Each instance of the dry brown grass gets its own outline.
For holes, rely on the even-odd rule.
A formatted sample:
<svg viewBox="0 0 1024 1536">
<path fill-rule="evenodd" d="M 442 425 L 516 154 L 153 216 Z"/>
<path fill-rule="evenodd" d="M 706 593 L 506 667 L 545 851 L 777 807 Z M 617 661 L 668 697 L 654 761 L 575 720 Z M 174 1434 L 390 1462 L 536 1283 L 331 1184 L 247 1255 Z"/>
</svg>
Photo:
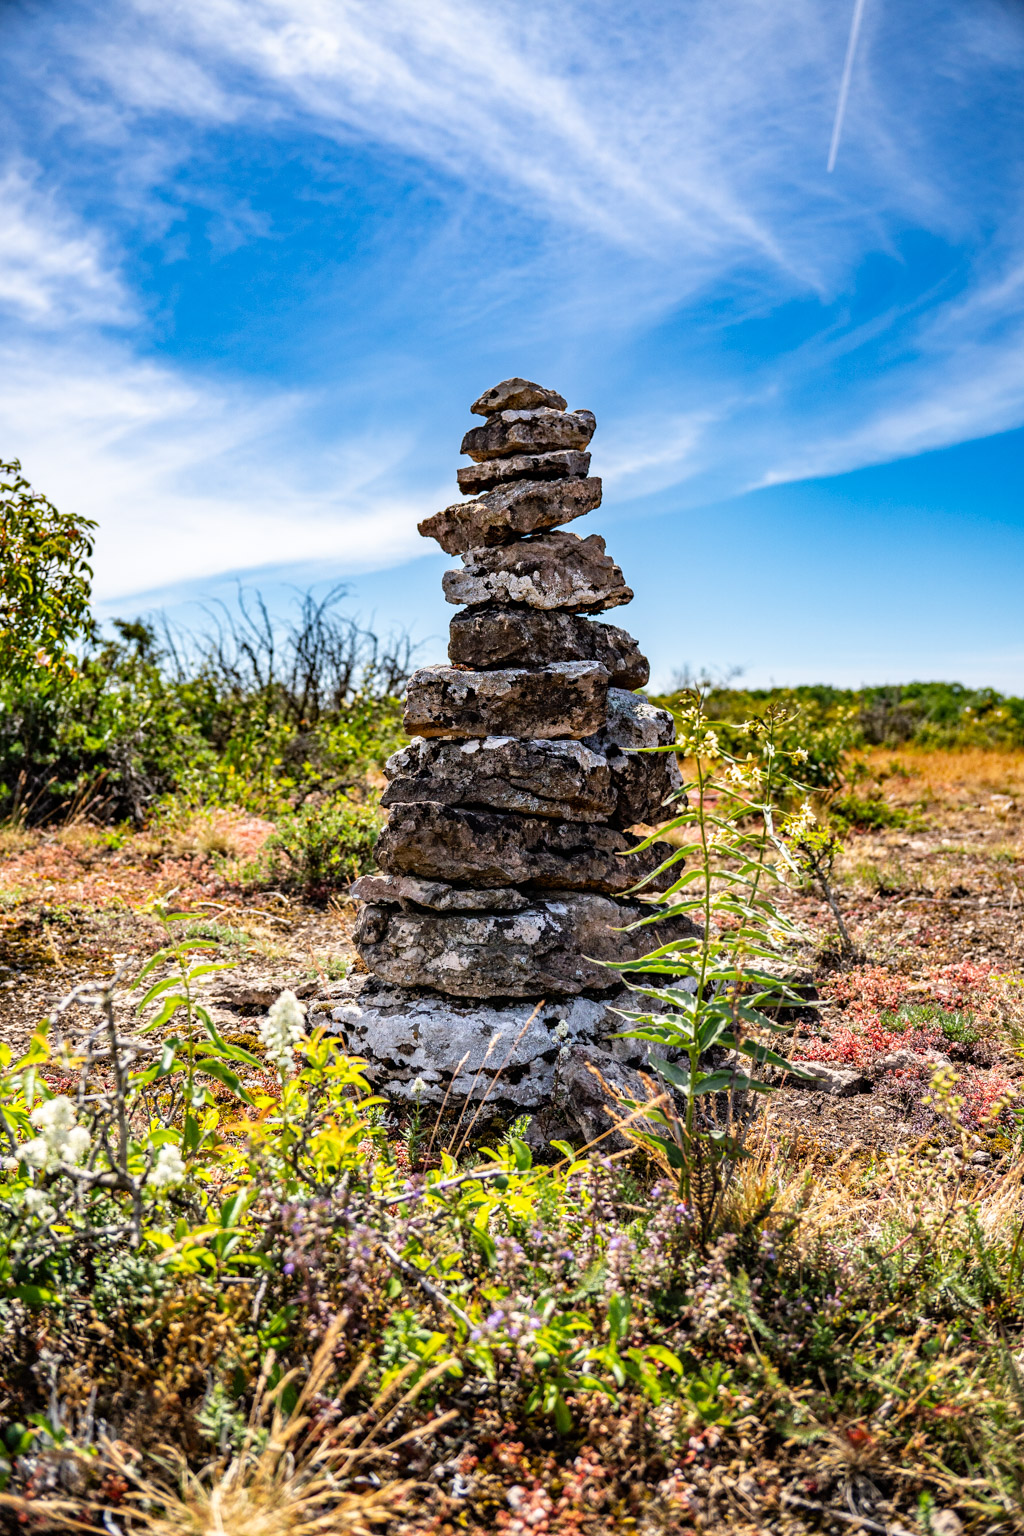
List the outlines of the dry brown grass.
<svg viewBox="0 0 1024 1536">
<path fill-rule="evenodd" d="M 988 795 L 997 794 L 1024 799 L 1024 752 L 980 748 L 931 751 L 908 748 L 896 750 L 879 747 L 856 754 L 856 760 L 864 763 L 873 778 L 884 778 L 885 797 L 901 803 L 919 802 L 923 799 L 949 804 L 982 804 Z"/>
<path fill-rule="evenodd" d="M 32 847 L 37 835 L 16 826 L 0 827 L 0 859 L 17 856 Z"/>
<path fill-rule="evenodd" d="M 394 1438 L 392 1432 L 422 1392 L 447 1371 L 451 1362 L 444 1359 L 403 1392 L 418 1363 L 413 1361 L 379 1393 L 369 1409 L 343 1418 L 341 1406 L 371 1364 L 368 1357 L 331 1393 L 336 1351 L 347 1321 L 343 1315 L 334 1321 L 318 1349 L 293 1409 L 285 1414 L 280 1407 L 282 1396 L 299 1373 L 291 1370 L 270 1392 L 266 1389 L 276 1360 L 272 1350 L 265 1359 L 243 1443 L 235 1455 L 193 1473 L 172 1447 L 162 1454 L 172 1474 L 164 1484 L 137 1470 L 137 1461 L 118 1444 L 105 1447 L 101 1469 L 125 1489 L 116 1510 L 123 1529 L 144 1536 L 373 1536 L 392 1523 L 415 1491 L 415 1483 L 386 1475 L 400 1447 L 437 1431 L 458 1415 L 454 1410 Z M 41 1529 L 95 1531 L 90 1515 L 102 1516 L 105 1505 L 57 1498 L 23 1499 L 0 1496 L 0 1503 Z"/>
</svg>

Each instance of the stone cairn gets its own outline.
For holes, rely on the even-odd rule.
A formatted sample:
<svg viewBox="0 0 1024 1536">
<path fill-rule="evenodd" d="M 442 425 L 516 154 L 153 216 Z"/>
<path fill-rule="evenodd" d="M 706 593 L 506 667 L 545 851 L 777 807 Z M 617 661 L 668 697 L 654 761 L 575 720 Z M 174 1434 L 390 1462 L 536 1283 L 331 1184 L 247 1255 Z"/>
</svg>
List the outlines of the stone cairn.
<svg viewBox="0 0 1024 1536">
<path fill-rule="evenodd" d="M 595 417 L 551 390 L 515 377 L 488 390 L 470 407 L 485 423 L 466 432 L 461 449 L 474 462 L 458 471 L 459 490 L 471 497 L 421 522 L 418 530 L 463 563 L 443 576 L 445 598 L 461 609 L 450 622 L 449 665 L 419 669 L 409 681 L 404 723 L 414 740 L 386 764 L 388 822 L 374 853 L 381 873 L 361 877 L 351 890 L 363 903 L 354 939 L 368 974 L 353 978 L 333 1016 L 350 1049 L 367 1058 L 378 1088 L 394 1097 L 454 1105 L 487 1092 L 497 1112 L 550 1111 L 547 1127 L 574 1121 L 592 1130 L 579 1108 L 595 1086 L 588 1062 L 621 1086 L 636 1088 L 629 1066 L 643 1063 L 637 1043 L 608 1040 L 622 1022 L 613 1009 L 624 1002 L 618 975 L 597 962 L 630 960 L 693 929 L 682 919 L 623 932 L 651 909 L 625 893 L 670 854 L 666 844 L 623 858 L 642 839 L 627 829 L 664 818 L 663 804 L 681 782 L 674 754 L 637 755 L 636 750 L 674 741 L 673 718 L 633 692 L 649 680 L 649 664 L 627 632 L 588 616 L 629 602 L 633 595 L 599 537 L 554 530 L 600 506 L 601 480 L 588 475 Z"/>
</svg>

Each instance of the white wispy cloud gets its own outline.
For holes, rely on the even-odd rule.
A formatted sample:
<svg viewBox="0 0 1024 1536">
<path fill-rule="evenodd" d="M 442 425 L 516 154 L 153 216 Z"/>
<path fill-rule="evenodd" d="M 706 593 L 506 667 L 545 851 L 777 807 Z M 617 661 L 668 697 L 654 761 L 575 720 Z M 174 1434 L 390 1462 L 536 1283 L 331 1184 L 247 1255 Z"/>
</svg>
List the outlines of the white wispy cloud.
<svg viewBox="0 0 1024 1536">
<path fill-rule="evenodd" d="M 509 239 L 496 261 L 523 264 L 538 295 L 528 319 L 511 320 L 497 299 L 505 270 L 454 273 L 466 291 L 452 325 L 492 304 L 511 356 L 526 334 L 597 332 L 617 345 L 683 310 L 700 318 L 706 348 L 710 297 L 732 323 L 795 301 L 821 305 L 822 329 L 808 342 L 710 369 L 694 360 L 684 398 L 658 381 L 618 404 L 595 445 L 595 466 L 627 497 L 672 485 L 719 494 L 871 464 L 1024 422 L 1024 390 L 1019 381 L 1024 231 L 1007 227 L 1005 158 L 1019 107 L 1001 94 L 999 132 L 960 144 L 955 134 L 993 93 L 1005 92 L 1023 57 L 1021 31 L 994 0 L 964 8 L 923 0 L 908 13 L 868 3 L 836 175 L 824 171 L 851 10 L 827 0 L 695 0 L 690 4 L 563 0 L 501 8 L 473 0 L 118 0 L 57 15 L 46 39 L 60 65 L 41 78 L 39 98 L 74 141 L 76 160 L 39 170 L 19 150 L 0 180 L 0 304 L 19 319 L 0 354 L 0 425 L 40 485 L 101 519 L 100 592 L 110 594 L 281 561 L 328 558 L 385 565 L 416 550 L 415 520 L 450 496 L 447 486 L 418 489 L 411 437 L 388 421 L 314 444 L 307 425 L 316 396 L 216 378 L 195 366 L 145 360 L 153 335 L 126 279 L 120 234 L 169 222 L 166 186 L 187 174 L 193 140 L 225 126 L 302 143 L 374 144 L 417 161 L 480 205 L 496 198 L 543 236 L 532 256 Z M 912 300 L 877 305 L 858 323 L 834 311 L 869 254 L 897 260 L 909 227 L 964 249 L 963 271 L 918 314 Z M 75 177 L 82 145 L 110 168 L 106 223 L 87 224 L 59 191 Z M 263 215 L 234 219 L 230 240 L 268 238 Z M 976 259 L 994 224 L 1004 230 L 997 258 Z M 218 189 L 198 183 L 180 196 L 207 205 Z"/>
<path fill-rule="evenodd" d="M 13 159 L 0 173 L 0 307 L 37 326 L 52 328 L 74 322 L 126 322 L 135 308 L 123 282 L 109 264 L 101 234 L 78 221 L 43 184 L 40 169 Z"/>
<path fill-rule="evenodd" d="M 432 486 L 413 497 L 403 492 L 395 475 L 409 446 L 392 432 L 386 442 L 362 437 L 334 444 L 329 474 L 303 471 L 301 416 L 314 402 L 298 394 L 271 395 L 186 377 L 180 370 L 134 361 L 116 344 L 95 345 L 88 357 L 81 349 L 35 344 L 0 349 L 0 417 L 8 444 L 16 444 L 25 472 L 59 505 L 73 508 L 98 521 L 96 597 L 102 600 L 232 570 L 319 559 L 346 562 L 354 569 L 384 565 L 419 552 L 415 523 L 432 509 L 443 488 Z"/>
<path fill-rule="evenodd" d="M 824 186 L 824 156 L 845 41 L 844 20 L 816 0 L 769 6 L 757 0 L 706 0 L 682 14 L 672 7 L 563 3 L 500 9 L 476 0 L 391 0 L 187 0 L 170 9 L 154 0 L 136 0 L 120 9 L 114 35 L 80 49 L 84 63 L 126 107 L 141 113 L 194 113 L 199 120 L 289 118 L 320 134 L 361 137 L 399 148 L 516 203 L 528 198 L 556 222 L 579 225 L 637 252 L 686 260 L 676 271 L 677 290 L 705 281 L 716 261 L 757 258 L 802 284 L 821 282 L 839 253 L 820 249 L 805 218 L 792 218 L 816 182 L 821 224 L 834 226 L 847 216 Z M 873 161 L 889 151 L 876 142 L 868 148 Z"/>
</svg>

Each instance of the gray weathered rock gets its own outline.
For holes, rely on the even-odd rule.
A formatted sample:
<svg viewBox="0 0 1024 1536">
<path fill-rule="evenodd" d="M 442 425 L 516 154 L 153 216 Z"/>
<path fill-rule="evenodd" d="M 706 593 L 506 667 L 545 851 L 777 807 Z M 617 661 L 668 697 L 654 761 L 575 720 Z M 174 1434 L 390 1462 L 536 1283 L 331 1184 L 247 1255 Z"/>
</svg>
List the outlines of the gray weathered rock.
<svg viewBox="0 0 1024 1536">
<path fill-rule="evenodd" d="M 649 679 L 649 665 L 634 639 L 623 629 L 562 610 L 503 605 L 478 606 L 455 615 L 451 620 L 448 653 L 452 662 L 481 668 L 527 666 L 538 666 L 558 660 L 592 660 L 609 670 L 612 686 L 623 690 L 643 687 Z"/>
<path fill-rule="evenodd" d="M 429 986 L 448 995 L 468 997 L 529 997 L 615 992 L 622 984 L 617 974 L 597 962 L 631 962 L 659 946 L 693 934 L 693 925 L 682 919 L 629 932 L 617 931 L 649 914 L 649 909 L 637 904 L 622 904 L 599 895 L 566 892 L 535 900 L 531 906 L 516 913 L 407 911 L 393 905 L 367 905 L 362 909 L 353 940 L 369 970 L 387 984 L 406 987 Z"/>
<path fill-rule="evenodd" d="M 391 781 L 380 802 L 386 807 L 419 802 L 482 807 L 571 821 L 606 822 L 619 827 L 656 823 L 675 813 L 674 807 L 662 805 L 682 780 L 673 755 L 639 756 L 610 748 L 606 756 L 577 741 L 493 737 L 462 743 L 419 738 L 390 758 L 385 769 Z"/>
<path fill-rule="evenodd" d="M 558 480 L 588 477 L 590 464 L 590 453 L 576 450 L 558 450 L 550 453 L 521 455 L 464 466 L 457 471 L 457 483 L 464 494 L 475 496 L 501 485 L 521 480 Z"/>
<path fill-rule="evenodd" d="M 543 407 L 535 410 L 505 410 L 489 417 L 486 425 L 470 429 L 463 438 L 461 452 L 478 462 L 510 457 L 520 454 L 539 454 L 562 449 L 581 450 L 586 448 L 597 426 L 592 412 L 584 410 L 567 413 Z"/>
<path fill-rule="evenodd" d="M 789 1000 L 774 1004 L 766 1002 L 758 1005 L 760 1009 L 779 1022 L 808 1021 L 817 1020 L 819 995 L 815 982 L 814 973 L 809 969 L 784 958 L 771 959 L 761 956 L 756 959 L 756 970 L 782 985 L 790 995 Z"/>
<path fill-rule="evenodd" d="M 430 667 L 417 670 L 408 683 L 403 724 L 408 733 L 426 736 L 452 735 L 474 737 L 501 735 L 542 738 L 588 736 L 601 726 L 605 720 L 609 675 L 603 667 L 589 661 L 554 662 L 539 670 L 468 671 L 454 667 Z"/>
<path fill-rule="evenodd" d="M 471 413 L 486 416 L 505 410 L 528 410 L 543 407 L 564 410 L 567 402 L 560 394 L 530 381 L 516 377 L 504 381 L 484 392 L 470 407 Z"/>
<path fill-rule="evenodd" d="M 676 756 L 673 752 L 643 753 L 639 749 L 668 746 L 676 738 L 673 716 L 643 698 L 620 689 L 609 688 L 607 722 L 594 736 L 586 738 L 586 745 L 606 759 L 612 771 L 617 797 L 614 821 L 624 827 L 640 824 L 655 824 L 672 816 L 679 808 L 667 803 L 681 786 L 682 777 Z"/>
<path fill-rule="evenodd" d="M 573 520 L 601 505 L 602 483 L 598 476 L 584 479 L 536 481 L 518 480 L 478 498 L 449 506 L 417 525 L 421 536 L 434 538 L 448 554 L 460 554 L 476 548 L 506 544 L 530 534 L 550 530 Z M 576 659 L 554 656 L 549 659 Z"/>
<path fill-rule="evenodd" d="M 458 887 L 443 882 L 423 880 L 412 876 L 371 875 L 363 875 L 353 883 L 349 890 L 350 896 L 367 903 L 381 905 L 396 905 L 410 911 L 420 908 L 443 912 L 518 912 L 530 906 L 531 898 L 515 888 L 488 888 Z"/>
<path fill-rule="evenodd" d="M 603 1136 L 602 1150 L 614 1151 L 629 1145 L 626 1136 L 610 1131 L 613 1125 L 624 1120 L 631 1112 L 623 1101 L 631 1100 L 643 1105 L 663 1091 L 665 1085 L 648 1070 L 646 1083 L 637 1068 L 647 1064 L 642 1058 L 632 1066 L 610 1051 L 588 1043 L 573 1043 L 560 1053 L 557 1076 L 553 1084 L 550 1109 L 540 1111 L 538 1128 L 541 1136 L 554 1134 L 564 1139 L 566 1129 L 585 1145 Z M 658 1127 L 643 1119 L 633 1121 L 636 1128 L 658 1131 Z"/>
<path fill-rule="evenodd" d="M 607 1056 L 631 1066 L 646 1063 L 647 1043 L 614 1038 L 624 1024 L 616 1008 L 629 1008 L 634 999 L 627 991 L 601 999 L 585 996 L 547 1000 L 538 1012 L 534 1000 L 476 1000 L 447 997 L 430 990 L 390 987 L 373 976 L 358 976 L 344 983 L 344 995 L 330 1010 L 331 1022 L 351 1053 L 368 1058 L 370 1076 L 378 1090 L 395 1097 L 438 1106 L 448 1094 L 448 1105 L 458 1107 L 468 1098 L 478 1102 L 490 1090 L 486 1109 L 505 1116 L 566 1098 L 559 1088 L 560 1069 L 577 1046 L 604 1066 Z"/>
<path fill-rule="evenodd" d="M 548 889 L 586 890 L 614 894 L 623 892 L 654 871 L 673 850 L 660 842 L 640 854 L 625 857 L 637 843 L 613 827 L 502 813 L 490 810 L 418 803 L 395 806 L 375 848 L 376 861 L 385 874 L 411 874 L 434 880 L 490 886 L 528 885 Z M 662 889 L 672 882 L 673 869 L 645 889 Z"/>
<path fill-rule="evenodd" d="M 568 532 L 554 532 L 508 546 L 471 551 L 462 556 L 464 569 L 445 572 L 442 581 L 445 598 L 451 604 L 520 603 L 543 610 L 564 609 L 576 612 L 594 612 L 628 603 L 634 594 L 624 582 L 621 570 L 605 553 L 605 540 L 597 534 L 584 539 Z"/>
<path fill-rule="evenodd" d="M 315 982 L 296 982 L 285 973 L 274 977 L 258 977 L 242 978 L 229 974 L 215 975 L 209 982 L 211 999 L 214 1004 L 236 1013 L 257 1013 L 267 1011 L 285 989 L 291 989 L 301 1000 L 313 996 L 318 988 Z"/>
<path fill-rule="evenodd" d="M 474 805 L 566 820 L 599 821 L 611 818 L 617 806 L 617 791 L 608 760 L 574 740 L 524 740 L 508 737 L 493 737 L 461 743 L 418 739 L 392 756 L 384 769 L 391 781 L 380 802 L 386 807 L 418 802 L 454 805 Z"/>
<path fill-rule="evenodd" d="M 950 1056 L 936 1050 L 915 1051 L 908 1049 L 901 1049 L 876 1057 L 870 1067 L 871 1076 L 878 1078 L 896 1072 L 913 1072 L 918 1075 L 930 1074 L 940 1067 L 947 1067 L 952 1064 Z"/>
<path fill-rule="evenodd" d="M 870 1091 L 870 1083 L 864 1073 L 855 1068 L 841 1068 L 828 1063 L 794 1059 L 792 1065 L 800 1070 L 800 1076 L 796 1073 L 788 1074 L 785 1079 L 786 1087 L 844 1097 Z"/>
<path fill-rule="evenodd" d="M 606 752 L 610 746 L 626 751 L 668 746 L 675 740 L 675 725 L 672 715 L 643 697 L 619 688 L 610 687 L 608 697 L 608 713 L 606 722 L 593 746 L 596 751 Z"/>
</svg>

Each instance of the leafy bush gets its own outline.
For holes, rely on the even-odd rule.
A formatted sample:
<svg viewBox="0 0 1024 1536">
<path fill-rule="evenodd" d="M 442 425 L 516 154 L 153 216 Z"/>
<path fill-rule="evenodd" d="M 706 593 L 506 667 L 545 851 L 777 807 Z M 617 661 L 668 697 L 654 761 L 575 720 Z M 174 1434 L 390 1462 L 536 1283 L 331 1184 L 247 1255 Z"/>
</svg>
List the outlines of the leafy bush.
<svg viewBox="0 0 1024 1536">
<path fill-rule="evenodd" d="M 759 766 L 746 758 L 742 762 L 723 747 L 721 722 L 709 719 L 705 696 L 696 689 L 680 700 L 678 749 L 693 766 L 692 778 L 677 791 L 680 812 L 636 849 L 645 849 L 666 834 L 675 834 L 680 843 L 660 867 L 676 874 L 640 926 L 682 918 L 693 926 L 689 937 L 678 937 L 634 961 L 615 967 L 627 978 L 639 978 L 637 1010 L 621 1010 L 629 1026 L 622 1036 L 649 1042 L 665 1054 L 650 1054 L 650 1064 L 666 1086 L 665 1107 L 643 1110 L 649 1128 L 635 1133 L 676 1177 L 696 1242 L 705 1252 L 736 1165 L 745 1155 L 744 1138 L 753 1114 L 751 1094 L 770 1095 L 773 1085 L 752 1073 L 764 1066 L 798 1072 L 776 1049 L 778 1035 L 789 1033 L 776 1014 L 801 1000 L 765 964 L 781 959 L 797 932 L 773 901 L 773 889 L 798 867 L 776 830 L 774 801 L 780 790 L 793 788 L 789 757 L 803 768 L 806 750 L 782 748 L 792 719 L 776 706 L 742 729 L 757 739 Z"/>
<path fill-rule="evenodd" d="M 774 746 L 782 753 L 801 752 L 799 780 L 810 788 L 828 790 L 841 785 L 843 757 L 859 740 L 854 695 L 822 686 L 781 689 L 750 690 L 728 687 L 709 687 L 701 690 L 707 717 L 714 720 L 719 741 L 731 757 L 760 759 L 765 736 L 758 723 L 771 711 L 776 719 Z M 681 689 L 655 698 L 655 702 L 669 709 L 685 708 L 692 691 Z"/>
<path fill-rule="evenodd" d="M 264 847 L 262 865 L 267 879 L 276 884 L 297 884 L 311 897 L 322 898 L 331 891 L 340 889 L 371 869 L 373 848 L 384 824 L 384 817 L 375 806 L 340 796 L 323 801 L 309 802 L 295 812 L 278 817 L 275 833 Z"/>
<path fill-rule="evenodd" d="M 835 796 L 829 801 L 828 810 L 829 820 L 840 834 L 854 828 L 861 830 L 878 830 L 918 825 L 920 818 L 912 810 L 895 805 L 876 795 L 864 797 L 851 792 Z"/>
<path fill-rule="evenodd" d="M 319 602 L 303 598 L 297 617 L 283 635 L 275 632 L 262 608 L 265 623 L 218 629 L 212 636 L 160 639 L 151 625 L 115 621 L 113 639 L 90 626 L 74 674 L 42 683 L 36 678 L 0 685 L 0 814 L 38 822 L 84 809 L 95 819 L 144 821 L 162 796 L 174 793 L 195 804 L 234 804 L 273 815 L 300 805 L 311 795 L 342 792 L 354 786 L 404 740 L 398 691 L 408 662 L 408 645 L 402 640 L 387 648 L 336 610 L 340 590 Z"/>
<path fill-rule="evenodd" d="M 64 673 L 69 665 L 67 649 L 87 621 L 92 571 L 88 562 L 92 555 L 94 522 L 74 514 L 60 513 L 42 494 L 34 492 L 21 474 L 20 461 L 0 462 L 0 676 L 10 682 L 34 676 L 44 686 L 48 675 Z"/>
<path fill-rule="evenodd" d="M 827 685 L 806 685 L 789 688 L 751 689 L 723 685 L 707 687 L 705 694 L 709 713 L 730 726 L 722 735 L 730 750 L 742 757 L 748 747 L 737 727 L 774 705 L 792 715 L 792 745 L 803 745 L 809 752 L 806 781 L 814 787 L 827 788 L 838 783 L 842 756 L 849 748 L 866 745 L 915 746 L 923 748 L 1024 747 L 1024 698 L 1003 695 L 992 689 L 972 689 L 960 684 L 936 682 L 841 690 Z M 681 688 L 657 700 L 670 706 L 686 691 Z"/>
</svg>

